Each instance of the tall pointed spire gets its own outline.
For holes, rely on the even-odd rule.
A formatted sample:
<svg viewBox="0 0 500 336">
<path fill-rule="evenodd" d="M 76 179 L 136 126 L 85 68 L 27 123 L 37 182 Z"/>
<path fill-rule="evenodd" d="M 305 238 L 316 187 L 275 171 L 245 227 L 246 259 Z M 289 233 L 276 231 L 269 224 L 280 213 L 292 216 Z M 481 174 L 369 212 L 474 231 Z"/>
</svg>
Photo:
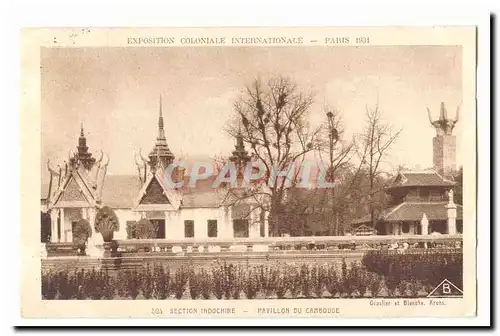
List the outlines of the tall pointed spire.
<svg viewBox="0 0 500 336">
<path fill-rule="evenodd" d="M 80 135 L 78 141 L 77 152 L 74 158 L 73 159 L 73 163 L 78 163 L 76 162 L 82 163 L 85 168 L 89 170 L 90 170 L 95 162 L 95 158 L 93 158 L 91 153 L 88 151 L 88 147 L 86 143 L 86 138 L 84 132 L 83 121 L 80 126 Z"/>
<path fill-rule="evenodd" d="M 80 146 L 82 150 L 85 151 L 87 150 L 86 143 L 86 139 L 84 133 L 83 122 L 81 122 L 81 127 L 80 132 L 79 143 L 78 148 L 80 152 Z"/>
<path fill-rule="evenodd" d="M 246 165 L 250 159 L 248 153 L 245 148 L 244 143 L 243 136 L 240 129 L 236 135 L 236 142 L 235 149 L 232 153 L 232 155 L 229 159 L 230 161 L 235 163 L 235 164 L 241 168 L 242 167 Z"/>
<path fill-rule="evenodd" d="M 158 140 L 166 140 L 164 129 L 164 124 L 162 112 L 162 97 L 160 94 L 159 109 L 158 130 Z"/>
<path fill-rule="evenodd" d="M 160 95 L 159 100 L 159 107 L 158 130 L 158 135 L 156 141 L 155 146 L 152 150 L 149 155 L 151 171 L 155 171 L 158 164 L 161 160 L 161 164 L 165 167 L 172 163 L 175 157 L 171 152 L 168 146 L 165 133 L 164 126 L 163 114 L 162 109 L 162 95 Z"/>
</svg>

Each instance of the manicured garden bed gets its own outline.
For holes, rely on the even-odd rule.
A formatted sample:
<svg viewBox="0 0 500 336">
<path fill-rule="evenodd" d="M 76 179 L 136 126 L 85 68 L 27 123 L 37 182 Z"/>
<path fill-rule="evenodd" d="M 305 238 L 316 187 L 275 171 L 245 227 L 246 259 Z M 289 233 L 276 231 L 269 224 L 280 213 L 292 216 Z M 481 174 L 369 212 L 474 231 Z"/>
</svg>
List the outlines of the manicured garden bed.
<svg viewBox="0 0 500 336">
<path fill-rule="evenodd" d="M 363 258 L 363 264 L 356 262 L 328 263 L 311 265 L 303 264 L 270 263 L 259 265 L 235 265 L 220 261 L 204 267 L 183 266 L 172 270 L 159 264 L 145 266 L 138 269 L 109 272 L 105 269 L 95 270 L 59 270 L 42 273 L 42 298 L 50 300 L 59 299 L 247 299 L 326 298 L 416 297 L 426 296 L 444 277 L 461 284 L 462 257 L 453 255 L 443 256 L 406 257 L 368 254 Z M 410 260 L 412 265 L 404 264 Z"/>
</svg>

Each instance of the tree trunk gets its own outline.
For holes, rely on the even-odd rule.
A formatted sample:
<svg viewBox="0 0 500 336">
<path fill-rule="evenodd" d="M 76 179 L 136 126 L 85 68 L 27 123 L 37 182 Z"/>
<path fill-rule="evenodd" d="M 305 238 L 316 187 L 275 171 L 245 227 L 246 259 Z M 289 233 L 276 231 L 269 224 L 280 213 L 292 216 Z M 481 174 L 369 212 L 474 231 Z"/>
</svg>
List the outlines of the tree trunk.
<svg viewBox="0 0 500 336">
<path fill-rule="evenodd" d="M 335 230 L 334 235 L 336 236 L 340 235 L 339 221 L 339 217 L 337 212 L 335 212 Z"/>
</svg>

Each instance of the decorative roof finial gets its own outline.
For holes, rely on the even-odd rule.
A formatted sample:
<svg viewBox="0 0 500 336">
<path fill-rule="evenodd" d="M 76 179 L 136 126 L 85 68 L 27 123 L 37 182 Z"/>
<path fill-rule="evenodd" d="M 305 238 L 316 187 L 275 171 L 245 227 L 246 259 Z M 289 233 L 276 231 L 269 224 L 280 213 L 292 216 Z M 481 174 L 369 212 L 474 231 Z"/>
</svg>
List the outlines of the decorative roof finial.
<svg viewBox="0 0 500 336">
<path fill-rule="evenodd" d="M 164 128 L 162 112 L 162 97 L 160 93 L 159 111 L 159 121 L 158 123 L 159 129 L 163 129 Z"/>
<path fill-rule="evenodd" d="M 166 140 L 166 138 L 164 130 L 164 124 L 162 112 L 162 97 L 160 94 L 159 109 L 158 130 L 158 136 L 157 140 L 162 141 Z"/>
<path fill-rule="evenodd" d="M 86 142 L 86 138 L 84 132 L 83 122 L 81 122 L 80 136 L 78 140 L 77 152 L 71 155 L 70 162 L 76 165 L 81 163 L 89 171 L 97 160 L 91 156 L 93 155 L 88 151 L 88 147 Z"/>
<path fill-rule="evenodd" d="M 241 129 L 239 129 L 239 130 L 236 137 L 237 141 L 236 149 L 240 150 L 244 150 L 243 136 L 241 132 Z"/>
<path fill-rule="evenodd" d="M 433 127 L 434 126 L 437 132 L 437 135 L 451 135 L 454 128 L 459 119 L 459 112 L 460 106 L 457 106 L 456 116 L 455 119 L 448 118 L 446 107 L 443 101 L 440 106 L 440 114 L 439 119 L 433 121 L 432 118 L 430 109 L 427 106 L 429 121 Z"/>
<path fill-rule="evenodd" d="M 247 151 L 246 150 L 244 144 L 243 136 L 240 129 L 236 135 L 236 142 L 235 149 L 232 153 L 232 155 L 229 159 L 230 161 L 235 163 L 236 165 L 241 167 L 245 165 L 249 162 L 250 158 Z"/>
<path fill-rule="evenodd" d="M 441 121 L 447 120 L 447 112 L 444 102 L 441 102 L 440 109 L 440 116 L 439 120 L 443 120 Z"/>
<path fill-rule="evenodd" d="M 162 112 L 162 96 L 160 93 L 159 102 L 159 108 L 158 131 L 158 135 L 156 140 L 155 146 L 149 154 L 149 163 L 151 171 L 155 170 L 159 161 L 161 160 L 165 167 L 174 161 L 174 156 L 170 150 L 167 143 L 165 134 L 163 117 Z"/>
</svg>

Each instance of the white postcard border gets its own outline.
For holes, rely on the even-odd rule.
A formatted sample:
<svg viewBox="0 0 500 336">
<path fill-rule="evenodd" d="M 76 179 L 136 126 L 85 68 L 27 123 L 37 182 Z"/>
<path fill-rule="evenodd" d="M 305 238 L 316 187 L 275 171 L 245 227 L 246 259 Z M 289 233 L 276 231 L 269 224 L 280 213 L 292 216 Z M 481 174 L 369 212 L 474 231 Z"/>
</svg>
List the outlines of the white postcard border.
<svg viewBox="0 0 500 336">
<path fill-rule="evenodd" d="M 484 140 L 488 136 L 488 132 L 483 132 L 489 128 L 489 123 L 485 125 L 484 118 L 489 118 L 488 111 L 488 106 L 484 106 L 489 104 L 489 99 L 485 102 L 484 94 L 489 91 L 487 87 L 482 89 L 482 83 L 487 83 L 486 78 L 487 80 L 490 71 L 484 68 L 481 73 L 481 65 L 478 69 L 478 77 L 480 78 L 478 82 L 478 92 L 479 100 L 478 105 L 480 117 L 481 118 L 477 118 L 483 122 L 478 122 L 478 128 L 481 128 L 477 134 L 480 134 L 479 139 L 478 148 L 480 148 L 480 153 L 482 153 L 487 147 Z M 483 261 L 489 260 L 489 248 L 487 247 L 490 245 L 486 243 L 486 240 L 489 240 L 489 234 L 488 236 L 489 228 L 483 228 L 478 231 L 479 241 L 482 241 L 485 245 L 481 244 L 478 248 L 478 255 L 481 259 Z M 482 174 L 480 169 L 485 169 L 484 166 L 485 165 L 481 166 L 482 163 L 489 161 L 489 156 L 488 158 L 480 159 L 481 164 L 479 165 L 480 172 L 478 172 L 479 176 L 479 183 L 478 187 L 480 192 L 482 189 L 484 193 L 479 192 L 479 200 L 482 200 L 482 197 L 487 197 L 487 192 L 480 186 L 485 185 L 489 186 L 488 180 L 484 181 L 484 180 L 489 178 L 489 174 Z M 488 216 L 489 217 L 489 208 L 487 206 L 489 203 L 489 198 L 488 200 L 480 201 L 478 204 L 478 221 L 482 223 L 489 223 Z M 482 35 L 484 40 L 489 40 L 489 36 L 485 36 L 484 31 L 479 30 L 480 40 Z M 275 322 L 280 323 L 284 322 L 288 325 L 291 325 L 288 319 L 280 319 Z M 160 322 L 161 325 L 161 321 L 155 320 L 149 320 L 144 320 L 150 325 Z M 478 271 L 484 271 L 483 267 L 484 263 L 478 263 Z M 12 87 L 10 91 L 15 91 L 9 97 L 19 97 L 15 95 L 16 87 Z M 13 185 L 8 189 L 12 190 L 16 190 L 14 180 L 15 179 L 11 179 Z M 11 223 L 15 223 L 16 216 L 14 214 L 13 218 L 8 217 Z M 7 247 L 12 251 L 19 251 L 19 249 L 14 248 L 8 244 Z M 479 63 L 482 65 L 489 63 L 486 61 L 481 61 L 481 52 L 480 54 L 480 59 Z M 12 110 L 20 110 L 15 108 L 17 104 L 13 102 L 14 104 L 10 105 Z M 179 320 L 183 326 L 186 324 L 186 319 Z M 312 319 L 306 319 L 315 325 L 318 325 L 316 320 L 313 322 Z M 298 321 L 301 324 L 305 323 L 305 318 Z M 377 319 L 367 319 L 372 321 L 370 323 L 377 322 Z M 173 320 L 168 320 L 168 324 L 172 325 Z M 480 251 L 485 248 L 488 248 L 484 253 Z M 455 326 L 457 324 L 457 320 L 453 318 Z M 483 220 L 482 218 L 486 214 L 488 217 Z M 440 21 L 440 24 L 446 24 L 446 22 Z M 16 209 L 15 203 L 11 206 Z M 482 292 L 481 288 L 479 288 L 478 293 Z M 483 232 L 487 233 L 486 234 L 483 239 Z M 15 244 L 15 240 L 12 240 L 12 243 Z M 480 45 L 480 50 L 484 49 Z M 132 324 L 137 324 L 137 320 Z M 220 321 L 215 324 L 220 325 Z M 23 321 L 23 324 L 26 324 L 26 321 Z M 479 21 L 475 21 L 475 25 Z M 479 274 L 479 278 L 483 277 Z M 20 220 L 17 218 L 17 223 Z M 358 324 L 358 319 L 355 323 Z M 483 51 L 483 58 L 485 53 Z M 441 318 L 439 322 L 443 321 Z M 69 319 L 65 321 L 70 322 Z M 486 79 L 480 79 L 484 77 Z M 481 99 L 481 95 L 484 97 Z M 7 123 L 3 124 L 7 126 Z M 9 125 L 13 125 L 11 122 Z M 9 152 L 6 152 L 7 156 Z M 121 322 L 120 320 L 120 324 L 124 324 Z M 29 320 L 32 321 L 37 321 L 35 320 Z M 88 321 L 93 321 L 91 320 L 85 320 Z M 476 16 L 477 18 L 481 16 Z M 486 27 L 482 29 L 487 29 Z M 17 77 L 14 76 L 10 78 Z M 486 255 L 488 257 L 486 260 Z M 402 319 L 397 319 L 400 321 Z M 15 45 L 15 42 L 12 43 Z M 339 20 L 340 24 L 342 24 Z M 489 145 L 488 141 L 486 141 Z M 11 291 L 15 293 L 15 291 Z M 197 321 L 200 319 L 196 319 Z M 337 323 L 334 324 L 338 325 Z M 485 271 L 488 272 L 488 270 Z M 16 311 L 19 312 L 19 310 Z M 447 20 L 442 20 L 445 21 Z M 485 267 L 488 268 L 490 267 Z M 55 321 L 50 321 L 53 322 Z M 77 322 L 80 323 L 82 322 Z M 67 323 L 70 324 L 72 323 Z M 484 20 L 484 16 L 483 17 Z"/>
</svg>

